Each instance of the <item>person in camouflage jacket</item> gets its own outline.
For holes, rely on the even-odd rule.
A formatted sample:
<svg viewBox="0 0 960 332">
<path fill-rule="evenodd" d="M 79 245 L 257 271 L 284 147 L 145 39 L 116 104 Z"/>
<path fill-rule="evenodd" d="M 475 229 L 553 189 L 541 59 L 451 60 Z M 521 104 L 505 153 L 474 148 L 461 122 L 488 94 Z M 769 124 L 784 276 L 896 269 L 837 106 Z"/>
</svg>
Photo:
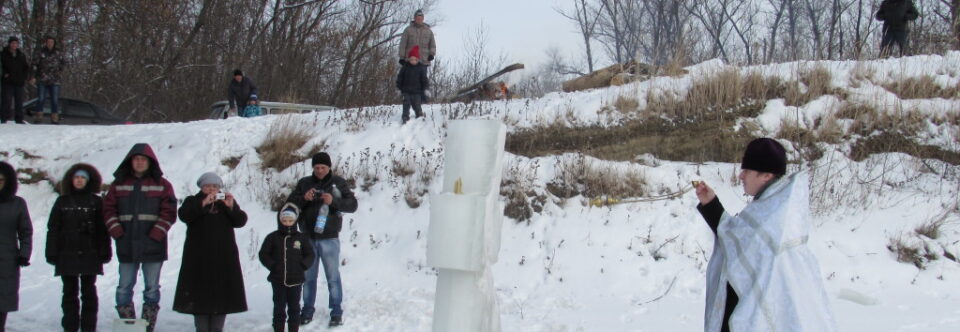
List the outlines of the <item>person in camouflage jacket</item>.
<svg viewBox="0 0 960 332">
<path fill-rule="evenodd" d="M 66 64 L 61 51 L 56 45 L 56 41 L 51 35 L 44 38 L 44 46 L 39 49 L 33 59 L 32 68 L 37 80 L 38 100 L 38 106 L 33 115 L 36 122 L 41 122 L 43 114 L 42 110 L 48 98 L 51 104 L 50 121 L 55 124 L 59 122 L 59 117 L 60 113 L 59 104 L 61 77 Z"/>
</svg>

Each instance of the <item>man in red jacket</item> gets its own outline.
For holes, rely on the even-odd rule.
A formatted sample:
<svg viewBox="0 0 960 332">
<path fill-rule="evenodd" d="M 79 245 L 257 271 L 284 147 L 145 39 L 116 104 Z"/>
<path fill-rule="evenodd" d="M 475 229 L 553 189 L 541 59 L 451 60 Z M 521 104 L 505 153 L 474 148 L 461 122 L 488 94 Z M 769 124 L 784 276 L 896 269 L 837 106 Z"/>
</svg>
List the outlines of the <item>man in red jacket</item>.
<svg viewBox="0 0 960 332">
<path fill-rule="evenodd" d="M 119 263 L 119 283 L 116 293 L 116 307 L 121 318 L 135 318 L 135 308 L 133 302 L 133 291 L 138 270 L 142 270 L 145 287 L 143 295 L 144 301 L 141 318 L 148 321 L 148 330 L 153 331 L 159 309 L 160 293 L 159 277 L 162 264 L 167 258 L 167 233 L 176 219 L 176 199 L 172 185 L 164 178 L 156 156 L 148 144 L 140 143 L 133 146 L 114 174 L 115 178 L 104 200 L 103 214 L 108 232 L 116 240 L 116 252 Z"/>
</svg>

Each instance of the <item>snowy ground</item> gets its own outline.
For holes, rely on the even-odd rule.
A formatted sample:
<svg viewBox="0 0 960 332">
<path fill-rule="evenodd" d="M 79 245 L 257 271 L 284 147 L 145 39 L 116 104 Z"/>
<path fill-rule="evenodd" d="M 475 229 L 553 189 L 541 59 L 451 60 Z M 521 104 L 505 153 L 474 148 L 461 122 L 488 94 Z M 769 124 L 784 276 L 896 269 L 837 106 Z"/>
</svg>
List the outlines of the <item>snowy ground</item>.
<svg viewBox="0 0 960 332">
<path fill-rule="evenodd" d="M 689 192 L 680 199 L 597 208 L 584 205 L 582 197 L 549 200 L 543 212 L 523 224 L 505 219 L 500 259 L 493 269 L 504 331 L 702 331 L 706 262 L 712 247 L 712 235 L 694 208 L 697 199 Z M 363 177 L 378 179 L 367 191 L 356 189 L 361 209 L 347 217 L 341 234 L 346 318 L 342 331 L 429 331 L 436 273 L 426 265 L 425 253 L 430 201 L 426 196 L 418 209 L 410 208 L 403 198 L 408 192 L 438 192 L 445 118 L 499 118 L 514 128 L 550 122 L 560 114 L 573 114 L 571 125 L 614 122 L 613 115 L 596 111 L 623 92 L 645 96 L 647 89 L 682 89 L 699 75 L 724 67 L 720 62 L 710 62 L 691 68 L 688 76 L 569 94 L 552 94 L 540 99 L 484 103 L 471 108 L 463 105 L 432 105 L 427 108 L 428 119 L 399 126 L 399 107 L 390 106 L 298 116 L 302 122 L 315 127 L 315 136 L 302 150 L 325 142 L 339 171 L 364 183 Z M 886 247 L 893 236 L 910 233 L 915 227 L 948 212 L 941 239 L 928 241 L 956 255 L 960 236 L 957 224 L 958 177 L 943 177 L 926 170 L 921 162 L 902 154 L 886 154 L 857 163 L 830 151 L 817 164 L 832 172 L 814 174 L 813 190 L 830 207 L 817 215 L 810 245 L 820 262 L 832 304 L 842 331 L 960 331 L 960 264 L 943 258 L 932 262 L 923 270 L 898 261 Z M 256 148 L 276 118 L 210 120 L 179 124 L 152 124 L 121 126 L 0 126 L 0 158 L 21 169 L 34 168 L 56 179 L 75 161 L 96 165 L 107 180 L 133 142 L 151 143 L 180 199 L 197 192 L 195 178 L 207 171 L 218 172 L 251 218 L 247 226 L 237 231 L 250 311 L 228 316 L 226 330 L 269 331 L 271 318 L 270 286 L 255 254 L 263 237 L 275 228 L 274 213 L 268 209 L 268 198 L 310 171 L 306 160 L 281 172 L 261 170 Z M 49 180 L 22 186 L 19 193 L 29 204 L 35 229 L 33 265 L 23 270 L 20 309 L 9 316 L 8 331 L 56 331 L 60 324 L 60 283 L 42 257 L 47 216 L 56 196 Z M 713 186 L 729 211 L 739 211 L 748 201 L 734 180 L 738 165 L 657 161 L 655 166 L 621 163 L 617 166 L 642 172 L 655 192 L 678 191 L 692 179 L 703 179 Z M 946 86 L 960 82 L 960 52 L 941 56 L 925 56 L 865 63 L 825 62 L 838 86 L 850 86 L 852 73 L 869 66 L 875 80 L 892 80 L 911 75 L 933 74 Z M 191 331 L 192 317 L 171 311 L 186 228 L 178 222 L 170 233 L 171 259 L 163 265 L 161 312 L 157 331 Z M 570 155 L 531 159 L 510 155 L 507 163 L 528 171 L 539 189 L 556 174 L 556 162 Z M 877 103 L 920 104 L 930 112 L 957 112 L 956 100 L 901 101 L 867 83 L 854 89 Z M 115 260 L 98 281 L 100 300 L 100 329 L 106 331 L 112 322 L 117 269 Z M 929 141 L 959 151 L 956 123 L 930 127 Z M 774 133 L 781 117 L 799 112 L 773 100 L 757 121 Z M 808 62 L 743 69 L 787 76 Z M 820 99 L 798 109 L 811 122 L 825 107 Z M 416 167 L 413 176 L 398 176 L 390 172 L 394 159 Z M 302 331 L 327 330 L 322 318 Z M 222 160 L 243 157 L 232 171 Z M 930 161 L 936 168 L 953 169 Z M 882 176 L 884 181 L 862 181 Z"/>
</svg>

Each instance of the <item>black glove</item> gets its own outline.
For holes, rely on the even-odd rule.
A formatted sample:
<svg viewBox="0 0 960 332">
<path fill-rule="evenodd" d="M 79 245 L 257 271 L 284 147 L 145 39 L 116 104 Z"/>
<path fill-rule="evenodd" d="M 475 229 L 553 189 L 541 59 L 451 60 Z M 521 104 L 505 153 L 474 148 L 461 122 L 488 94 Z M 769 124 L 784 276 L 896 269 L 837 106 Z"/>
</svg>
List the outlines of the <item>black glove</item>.
<svg viewBox="0 0 960 332">
<path fill-rule="evenodd" d="M 22 267 L 25 267 L 30 265 L 29 260 L 29 258 L 25 257 L 18 257 L 18 265 Z"/>
<path fill-rule="evenodd" d="M 399 64 L 401 64 L 402 65 L 407 63 L 406 60 L 401 58 L 400 60 L 399 58 Z"/>
<path fill-rule="evenodd" d="M 428 57 L 428 61 L 432 61 L 434 60 L 434 56 L 433 55 L 429 55 Z"/>
</svg>

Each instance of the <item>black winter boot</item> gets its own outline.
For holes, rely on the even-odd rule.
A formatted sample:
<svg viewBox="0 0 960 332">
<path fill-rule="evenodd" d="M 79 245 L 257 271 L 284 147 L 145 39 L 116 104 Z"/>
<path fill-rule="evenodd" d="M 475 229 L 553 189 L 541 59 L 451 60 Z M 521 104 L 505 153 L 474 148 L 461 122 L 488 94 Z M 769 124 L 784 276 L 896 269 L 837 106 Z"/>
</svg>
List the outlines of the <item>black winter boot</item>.
<svg viewBox="0 0 960 332">
<path fill-rule="evenodd" d="M 142 311 L 141 318 L 148 322 L 147 332 L 152 332 L 155 328 L 158 314 L 159 310 L 159 305 L 155 304 L 144 304 Z"/>
</svg>

